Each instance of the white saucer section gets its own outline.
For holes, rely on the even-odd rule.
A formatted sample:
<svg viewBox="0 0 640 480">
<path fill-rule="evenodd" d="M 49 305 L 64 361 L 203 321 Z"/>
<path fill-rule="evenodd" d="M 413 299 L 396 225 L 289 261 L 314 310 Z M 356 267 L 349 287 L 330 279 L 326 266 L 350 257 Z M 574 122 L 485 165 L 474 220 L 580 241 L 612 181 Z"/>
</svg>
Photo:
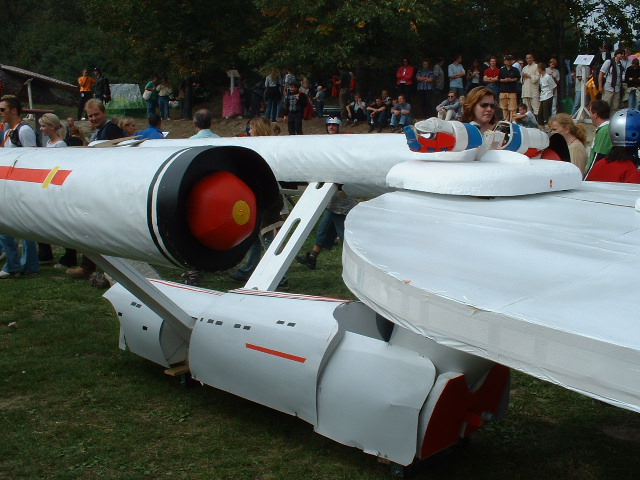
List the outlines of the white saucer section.
<svg viewBox="0 0 640 480">
<path fill-rule="evenodd" d="M 521 154 L 513 152 L 490 150 L 483 156 L 481 161 L 463 162 L 426 161 L 415 160 L 401 163 L 393 167 L 387 175 L 387 183 L 390 187 L 423 192 L 456 195 L 489 196 L 516 196 L 572 189 L 580 185 L 582 178 L 580 170 L 571 163 L 551 160 L 531 160 Z"/>
<path fill-rule="evenodd" d="M 577 190 L 511 198 L 488 199 L 409 192 L 393 192 L 356 206 L 347 217 L 343 258 L 345 283 L 364 303 L 399 325 L 450 347 L 486 358 L 582 393 L 631 410 L 640 411 L 640 295 L 637 290 L 640 278 L 640 216 L 634 207 L 640 195 L 640 186 L 586 182 Z"/>
</svg>

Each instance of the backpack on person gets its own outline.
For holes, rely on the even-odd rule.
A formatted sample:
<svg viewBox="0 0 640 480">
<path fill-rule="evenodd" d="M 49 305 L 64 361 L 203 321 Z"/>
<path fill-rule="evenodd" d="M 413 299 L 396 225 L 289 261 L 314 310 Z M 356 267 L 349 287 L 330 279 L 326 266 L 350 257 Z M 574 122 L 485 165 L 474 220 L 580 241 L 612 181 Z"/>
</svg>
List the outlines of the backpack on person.
<svg viewBox="0 0 640 480">
<path fill-rule="evenodd" d="M 25 122 L 21 121 L 12 131 L 10 135 L 10 140 L 12 144 L 16 147 L 23 147 L 19 137 L 19 133 L 20 129 L 24 126 L 29 126 Z M 38 130 L 34 130 L 35 135 L 36 139 L 36 147 L 42 147 L 42 133 Z"/>
<path fill-rule="evenodd" d="M 593 77 L 596 88 L 598 89 L 600 88 L 599 81 L 599 73 L 606 60 L 610 60 L 613 64 L 613 58 L 610 52 L 606 52 L 603 58 L 603 54 L 599 54 L 594 57 L 594 72 Z M 606 75 L 605 78 L 606 81 Z"/>
</svg>

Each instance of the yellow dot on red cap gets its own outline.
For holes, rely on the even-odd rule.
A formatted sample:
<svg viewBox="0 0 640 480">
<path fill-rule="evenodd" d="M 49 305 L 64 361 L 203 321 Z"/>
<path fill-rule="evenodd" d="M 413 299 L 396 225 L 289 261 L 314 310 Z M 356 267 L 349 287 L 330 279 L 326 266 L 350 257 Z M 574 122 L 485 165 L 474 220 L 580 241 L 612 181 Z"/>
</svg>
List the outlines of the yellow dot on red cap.
<svg viewBox="0 0 640 480">
<path fill-rule="evenodd" d="M 239 225 L 244 225 L 250 220 L 251 216 L 251 210 L 248 204 L 243 200 L 239 200 L 234 204 L 232 212 L 232 216 L 234 221 Z"/>
</svg>

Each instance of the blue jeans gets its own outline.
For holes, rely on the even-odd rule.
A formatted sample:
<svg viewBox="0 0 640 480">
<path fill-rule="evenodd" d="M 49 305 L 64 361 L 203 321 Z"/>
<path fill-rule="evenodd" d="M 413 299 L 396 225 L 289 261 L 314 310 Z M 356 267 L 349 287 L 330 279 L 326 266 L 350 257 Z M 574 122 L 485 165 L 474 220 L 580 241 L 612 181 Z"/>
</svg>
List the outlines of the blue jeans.
<svg viewBox="0 0 640 480">
<path fill-rule="evenodd" d="M 3 271 L 10 273 L 22 272 L 26 274 L 37 273 L 40 271 L 36 242 L 29 240 L 22 240 L 23 247 L 22 256 L 19 258 L 17 243 L 13 237 L 4 235 L 0 235 L 0 245 L 5 251 L 7 256 L 5 265 L 2 268 Z"/>
<path fill-rule="evenodd" d="M 169 107 L 169 97 L 167 96 L 158 96 L 158 101 L 161 119 L 165 119 L 170 118 Z"/>
<path fill-rule="evenodd" d="M 151 115 L 156 113 L 156 111 L 158 103 L 157 99 L 153 100 L 147 100 L 147 116 L 150 117 Z"/>
<path fill-rule="evenodd" d="M 261 260 L 263 246 L 267 250 L 275 237 L 275 236 L 273 231 L 268 231 L 263 237 L 261 242 L 260 234 L 257 236 L 249 249 L 247 256 L 247 260 L 245 264 L 236 270 L 236 275 L 239 276 L 244 277 L 248 280 Z M 286 272 L 282 279 L 286 281 L 287 277 Z"/>
<path fill-rule="evenodd" d="M 339 237 L 343 242 L 344 238 L 344 224 L 346 217 L 346 215 L 339 214 L 326 210 L 322 219 L 318 227 L 315 244 L 329 250 L 334 246 L 336 237 Z"/>
<path fill-rule="evenodd" d="M 398 126 L 398 124 L 405 126 L 410 125 L 412 122 L 412 118 L 410 114 L 408 115 L 403 114 L 393 115 L 392 113 L 391 118 L 391 123 L 390 123 L 392 127 Z"/>
<path fill-rule="evenodd" d="M 265 116 L 273 122 L 275 122 L 277 117 L 277 111 L 279 102 L 279 98 L 268 98 L 266 101 L 267 104 L 266 109 Z"/>
<path fill-rule="evenodd" d="M 239 276 L 245 277 L 247 279 L 249 278 L 257 266 L 260 261 L 262 253 L 262 243 L 259 235 L 255 237 L 254 241 L 249 249 L 247 253 L 247 260 L 244 265 L 237 269 L 236 274 Z M 271 234 L 269 244 L 273 238 L 273 232 L 268 232 Z M 266 244 L 266 237 L 265 242 Z"/>
<path fill-rule="evenodd" d="M 370 122 L 371 124 L 379 128 L 384 128 L 388 125 L 387 124 L 388 117 L 386 109 L 382 111 L 377 113 L 372 118 L 369 114 Z"/>
<path fill-rule="evenodd" d="M 580 89 L 577 89 L 575 93 L 574 100 L 574 105 L 572 113 L 572 115 L 576 114 L 579 109 L 580 109 L 581 105 L 581 94 Z M 585 99 L 586 103 L 585 107 L 589 105 L 590 101 L 590 98 L 588 94 L 585 94 Z"/>
</svg>

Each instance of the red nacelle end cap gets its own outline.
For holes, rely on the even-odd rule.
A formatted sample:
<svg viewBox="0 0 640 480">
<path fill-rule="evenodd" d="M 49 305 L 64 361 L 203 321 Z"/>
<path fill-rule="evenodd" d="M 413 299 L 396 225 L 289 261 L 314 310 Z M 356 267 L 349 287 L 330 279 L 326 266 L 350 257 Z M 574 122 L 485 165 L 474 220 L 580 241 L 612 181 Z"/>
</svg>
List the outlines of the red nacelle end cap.
<svg viewBox="0 0 640 480">
<path fill-rule="evenodd" d="M 216 250 L 227 250 L 236 246 L 252 234 L 256 225 L 257 217 L 257 201 L 254 193 L 243 181 L 236 176 L 226 171 L 218 171 L 200 180 L 190 192 L 187 203 L 187 221 L 192 234 L 204 245 Z"/>
</svg>

